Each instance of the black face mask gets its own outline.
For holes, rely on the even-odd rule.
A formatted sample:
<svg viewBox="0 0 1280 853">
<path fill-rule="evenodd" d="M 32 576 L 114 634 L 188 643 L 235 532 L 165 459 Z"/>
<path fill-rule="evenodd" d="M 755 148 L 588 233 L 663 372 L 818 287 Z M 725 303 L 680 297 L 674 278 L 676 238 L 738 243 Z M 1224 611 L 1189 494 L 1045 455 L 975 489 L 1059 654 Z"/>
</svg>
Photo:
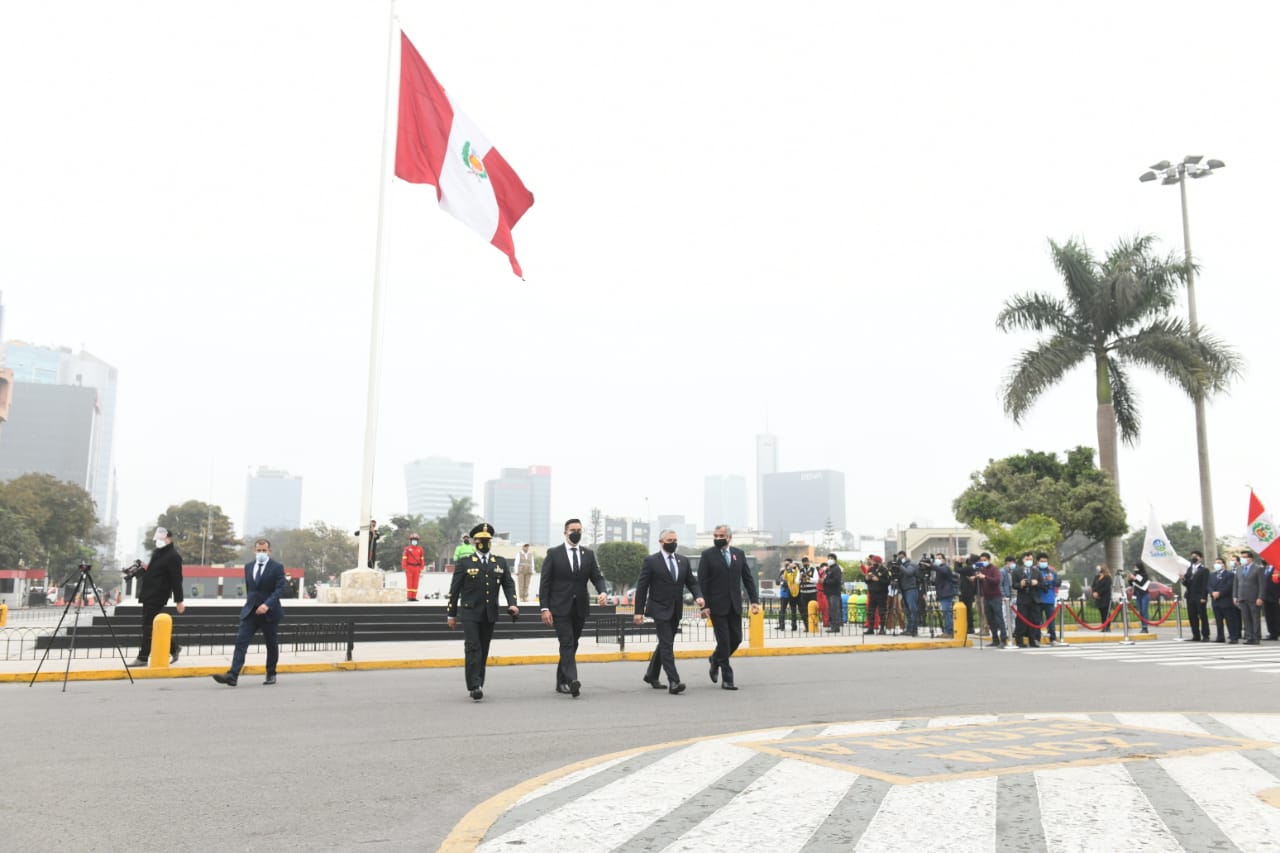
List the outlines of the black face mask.
<svg viewBox="0 0 1280 853">
<path fill-rule="evenodd" d="M 487 540 L 479 539 L 475 541 L 474 546 L 478 552 L 484 553 L 489 551 L 490 544 Z"/>
<path fill-rule="evenodd" d="M 728 539 L 721 538 L 717 538 L 713 540 L 715 548 L 723 550 L 730 544 Z"/>
<path fill-rule="evenodd" d="M 662 547 L 664 551 L 670 554 L 674 554 L 676 552 L 678 544 L 677 542 L 668 542 L 666 543 L 662 543 Z"/>
<path fill-rule="evenodd" d="M 573 544 L 577 544 L 580 542 L 582 535 L 581 531 L 573 531 L 568 534 L 569 541 Z"/>
</svg>

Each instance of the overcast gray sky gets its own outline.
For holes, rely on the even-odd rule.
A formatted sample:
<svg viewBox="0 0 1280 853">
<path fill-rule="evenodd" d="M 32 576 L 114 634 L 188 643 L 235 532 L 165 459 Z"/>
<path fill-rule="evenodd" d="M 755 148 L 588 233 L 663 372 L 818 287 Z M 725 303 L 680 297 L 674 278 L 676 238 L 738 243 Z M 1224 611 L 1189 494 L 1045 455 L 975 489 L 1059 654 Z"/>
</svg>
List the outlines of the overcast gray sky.
<svg viewBox="0 0 1280 853">
<path fill-rule="evenodd" d="M 1269 452 L 1275 429 L 1274 285 L 1277 11 L 1263 3 L 515 2 L 397 4 L 405 31 L 454 99 L 493 141 L 537 198 L 513 236 L 528 281 L 515 279 L 504 256 L 438 208 L 430 186 L 390 187 L 390 254 L 374 515 L 404 509 L 403 463 L 433 453 L 475 462 L 478 486 L 505 466 L 552 465 L 553 518 L 601 507 L 611 514 L 681 513 L 700 520 L 705 473 L 754 473 L 754 433 L 777 433 L 783 469 L 834 467 L 848 476 L 848 527 L 865 533 L 908 522 L 951 524 L 950 502 L 990 457 L 1095 443 L 1092 375 L 1086 367 L 1044 398 L 1020 428 L 1002 416 L 998 387 L 1015 354 L 1033 338 L 1002 335 L 992 325 L 1003 298 L 1018 291 L 1059 289 L 1046 240 L 1080 237 L 1101 253 L 1122 236 L 1153 232 L 1167 251 L 1182 251 L 1178 190 L 1136 181 L 1150 163 L 1196 153 L 1225 160 L 1227 169 L 1189 187 L 1201 322 L 1233 341 L 1248 362 L 1246 378 L 1208 409 L 1219 533 L 1243 533 L 1248 482 L 1280 506 L 1280 478 Z M 172 502 L 210 496 L 241 524 L 247 469 L 265 463 L 305 477 L 303 521 L 357 522 L 387 45 L 386 4 L 361 0 L 217 2 L 10 2 L 0 4 L 0 277 L 8 338 L 85 348 L 121 369 L 117 443 L 123 541 Z M 1121 491 L 1132 523 L 1141 527 L 1153 500 L 1163 521 L 1200 518 L 1192 405 L 1152 374 L 1140 375 L 1143 441 L 1121 452 Z"/>
</svg>

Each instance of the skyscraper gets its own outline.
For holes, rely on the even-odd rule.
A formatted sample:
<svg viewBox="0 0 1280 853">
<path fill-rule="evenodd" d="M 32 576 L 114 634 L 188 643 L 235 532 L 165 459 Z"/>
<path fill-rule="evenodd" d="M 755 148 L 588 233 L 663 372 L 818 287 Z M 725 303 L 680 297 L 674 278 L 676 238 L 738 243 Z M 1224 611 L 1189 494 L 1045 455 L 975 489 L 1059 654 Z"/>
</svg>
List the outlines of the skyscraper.
<svg viewBox="0 0 1280 853">
<path fill-rule="evenodd" d="M 845 483 L 843 473 L 831 470 L 771 473 L 764 476 L 764 530 L 772 534 L 774 543 L 785 544 L 792 533 L 823 529 L 829 521 L 836 531 L 846 528 L 845 509 Z"/>
<path fill-rule="evenodd" d="M 474 467 L 472 463 L 456 461 L 442 457 L 427 457 L 412 461 L 405 465 L 405 473 L 407 496 L 407 512 L 412 515 L 420 515 L 427 520 L 434 520 L 448 514 L 452 500 L 466 498 L 474 500 Z"/>
<path fill-rule="evenodd" d="M 765 476 L 778 472 L 778 460 L 777 437 L 770 434 L 757 434 L 756 439 L 756 525 L 758 530 L 765 530 L 765 516 L 764 512 L 765 500 Z"/>
<path fill-rule="evenodd" d="M 500 478 L 486 482 L 484 508 L 485 518 L 499 534 L 508 534 L 512 542 L 546 545 L 551 542 L 550 497 L 550 482 L 551 470 L 549 466 L 532 466 L 526 469 L 516 468 L 502 469 Z"/>
<path fill-rule="evenodd" d="M 256 472 L 249 475 L 247 483 L 245 521 L 242 531 L 245 537 L 256 537 L 270 529 L 292 530 L 301 527 L 302 478 L 291 475 L 286 471 L 259 466 Z"/>
<path fill-rule="evenodd" d="M 749 523 L 747 482 L 745 477 L 740 475 L 707 475 L 704 481 L 704 515 L 702 521 L 702 529 L 709 530 L 719 524 L 727 524 L 735 530 L 746 528 Z"/>
</svg>

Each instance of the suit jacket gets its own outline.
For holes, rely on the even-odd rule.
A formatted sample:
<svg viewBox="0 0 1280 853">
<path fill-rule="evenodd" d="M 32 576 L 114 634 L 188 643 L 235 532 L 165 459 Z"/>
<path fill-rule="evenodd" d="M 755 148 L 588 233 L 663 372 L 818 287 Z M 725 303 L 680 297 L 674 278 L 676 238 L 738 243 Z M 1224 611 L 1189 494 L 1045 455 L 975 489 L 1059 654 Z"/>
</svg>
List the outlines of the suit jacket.
<svg viewBox="0 0 1280 853">
<path fill-rule="evenodd" d="M 1214 571 L 1211 575 L 1209 583 L 1209 591 L 1220 593 L 1219 598 L 1213 599 L 1219 606 L 1234 607 L 1232 600 L 1233 595 L 1235 572 L 1228 568 L 1220 572 Z"/>
<path fill-rule="evenodd" d="M 1198 601 L 1202 601 L 1208 598 L 1209 570 L 1202 562 L 1193 566 L 1189 566 L 1183 578 L 1183 591 L 1186 598 Z"/>
<path fill-rule="evenodd" d="M 756 579 L 748 566 L 745 553 L 741 549 L 730 547 L 730 563 L 726 565 L 723 553 L 715 547 L 706 550 L 701 554 L 697 579 L 707 606 L 713 615 L 741 615 L 743 608 L 741 588 L 746 587 L 750 603 L 759 604 L 759 595 Z"/>
<path fill-rule="evenodd" d="M 1256 562 L 1249 564 L 1247 577 L 1243 565 L 1236 571 L 1233 586 L 1233 598 L 1240 601 L 1246 601 L 1252 604 L 1260 598 L 1262 588 L 1261 581 L 1266 571 Z"/>
<path fill-rule="evenodd" d="M 1019 607 L 1040 603 L 1042 591 L 1040 584 L 1043 580 L 1040 570 L 1037 566 L 1026 567 L 1019 565 L 1012 574 L 1011 578 L 1012 588 Z M 1023 580 L 1028 581 L 1025 587 L 1020 585 Z M 1033 581 L 1037 582 L 1035 586 L 1031 586 Z"/>
<path fill-rule="evenodd" d="M 505 595 L 508 606 L 514 606 L 518 603 L 515 582 L 504 558 L 490 554 L 487 563 L 483 562 L 479 554 L 473 553 L 460 559 L 456 563 L 450 587 L 447 615 L 466 621 L 497 621 L 499 591 Z"/>
<path fill-rule="evenodd" d="M 645 557 L 635 591 L 635 613 L 648 615 L 657 620 L 670 620 L 683 612 L 682 590 L 687 589 L 696 598 L 701 597 L 699 584 L 693 573 L 688 558 L 682 555 L 674 555 L 678 568 L 678 579 L 672 578 L 667 562 L 667 553 L 660 551 Z"/>
<path fill-rule="evenodd" d="M 259 580 L 254 580 L 256 560 L 245 564 L 245 578 L 246 602 L 240 613 L 240 620 L 255 618 L 268 622 L 280 623 L 285 616 L 280 601 L 285 589 L 286 579 L 283 564 L 271 557 L 264 566 Z M 254 611 L 263 604 L 267 604 L 268 612 L 260 616 Z"/>
<path fill-rule="evenodd" d="M 574 573 L 567 544 L 562 544 L 549 549 L 543 561 L 539 590 L 539 607 L 549 610 L 553 616 L 566 616 L 575 611 L 578 616 L 585 618 L 589 610 L 590 601 L 587 591 L 587 580 L 591 581 L 598 593 L 605 593 L 605 581 L 593 552 L 579 544 L 579 569 Z"/>
</svg>

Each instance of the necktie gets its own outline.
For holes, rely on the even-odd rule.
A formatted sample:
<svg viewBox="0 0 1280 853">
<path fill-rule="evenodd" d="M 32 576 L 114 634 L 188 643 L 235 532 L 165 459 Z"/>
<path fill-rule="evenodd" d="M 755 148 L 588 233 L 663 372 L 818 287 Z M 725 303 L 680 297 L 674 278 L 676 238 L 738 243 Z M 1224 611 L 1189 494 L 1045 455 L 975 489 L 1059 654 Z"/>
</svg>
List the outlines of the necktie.
<svg viewBox="0 0 1280 853">
<path fill-rule="evenodd" d="M 572 553 L 572 571 L 575 575 L 579 569 L 579 560 L 577 547 L 571 549 Z"/>
<path fill-rule="evenodd" d="M 668 558 L 670 570 L 673 581 L 678 582 L 679 571 L 674 557 L 669 555 Z"/>
<path fill-rule="evenodd" d="M 254 578 L 255 584 L 260 581 L 263 565 L 261 562 L 255 564 Z"/>
<path fill-rule="evenodd" d="M 731 561 L 731 553 L 728 549 L 722 552 L 726 565 L 727 567 Z"/>
</svg>

